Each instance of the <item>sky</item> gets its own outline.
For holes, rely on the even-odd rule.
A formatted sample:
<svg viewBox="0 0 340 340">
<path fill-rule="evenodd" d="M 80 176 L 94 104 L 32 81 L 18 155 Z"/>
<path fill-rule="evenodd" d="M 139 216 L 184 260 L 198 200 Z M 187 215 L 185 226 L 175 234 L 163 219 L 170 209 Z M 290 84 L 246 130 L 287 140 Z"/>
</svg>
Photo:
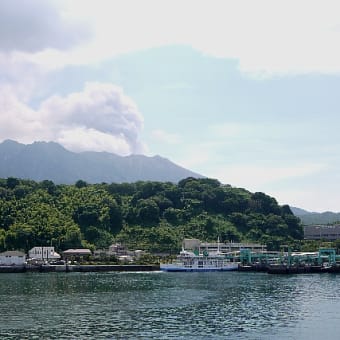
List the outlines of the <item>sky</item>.
<svg viewBox="0 0 340 340">
<path fill-rule="evenodd" d="M 241 0 L 23 0 L 0 0 L 0 141 L 11 139 L 27 144 L 37 141 L 55 141 L 72 151 L 106 151 L 125 156 L 131 154 L 159 155 L 200 174 L 253 192 L 260 191 L 275 197 L 279 204 L 286 204 L 312 211 L 340 211 L 340 28 L 340 1 Z"/>
</svg>

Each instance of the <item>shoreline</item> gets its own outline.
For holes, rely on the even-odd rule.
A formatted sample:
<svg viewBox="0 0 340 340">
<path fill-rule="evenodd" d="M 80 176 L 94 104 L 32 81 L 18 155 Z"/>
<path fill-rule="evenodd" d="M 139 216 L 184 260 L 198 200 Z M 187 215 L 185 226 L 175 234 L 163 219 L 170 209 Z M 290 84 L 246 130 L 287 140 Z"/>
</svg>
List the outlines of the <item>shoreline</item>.
<svg viewBox="0 0 340 340">
<path fill-rule="evenodd" d="M 115 265 L 73 265 L 69 264 L 61 265 L 33 265 L 22 265 L 0 266 L 0 273 L 14 273 L 37 272 L 80 272 L 141 272 L 160 271 L 160 265 Z M 340 265 L 327 267 L 319 266 L 291 266 L 289 267 L 285 265 L 263 266 L 241 265 L 234 271 L 245 272 L 265 272 L 269 274 L 278 274 L 285 275 L 315 273 L 340 273 Z"/>
<path fill-rule="evenodd" d="M 68 264 L 64 265 L 38 265 L 6 266 L 0 266 L 0 273 L 13 273 L 36 272 L 111 272 L 109 271 L 118 272 L 125 272 L 148 271 L 159 271 L 160 269 L 159 265 L 73 265 Z"/>
</svg>

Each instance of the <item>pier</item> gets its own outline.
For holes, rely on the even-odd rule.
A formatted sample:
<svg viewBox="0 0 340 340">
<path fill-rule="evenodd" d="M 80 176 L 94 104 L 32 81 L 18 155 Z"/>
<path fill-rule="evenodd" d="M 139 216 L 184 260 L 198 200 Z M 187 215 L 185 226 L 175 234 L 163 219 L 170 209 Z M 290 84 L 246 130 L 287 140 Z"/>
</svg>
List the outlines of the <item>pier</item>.
<svg viewBox="0 0 340 340">
<path fill-rule="evenodd" d="M 340 257 L 333 248 L 323 248 L 316 252 L 292 252 L 289 248 L 287 252 L 276 253 L 278 255 L 270 254 L 254 254 L 246 249 L 240 251 L 240 260 L 239 271 L 264 271 L 270 274 L 289 274 L 312 273 L 340 273 Z"/>
</svg>

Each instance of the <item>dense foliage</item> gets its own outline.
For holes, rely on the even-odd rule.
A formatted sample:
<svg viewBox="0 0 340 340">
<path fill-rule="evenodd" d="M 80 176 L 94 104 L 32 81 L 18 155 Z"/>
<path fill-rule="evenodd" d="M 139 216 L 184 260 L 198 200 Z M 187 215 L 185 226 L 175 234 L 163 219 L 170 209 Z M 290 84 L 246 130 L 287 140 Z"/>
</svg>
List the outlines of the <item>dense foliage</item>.
<svg viewBox="0 0 340 340">
<path fill-rule="evenodd" d="M 78 247 L 105 248 L 115 241 L 124 243 L 131 249 L 142 249 L 154 252 L 177 252 L 183 238 L 196 238 L 206 241 L 214 241 L 219 237 L 221 241 L 253 241 L 265 243 L 269 249 L 277 249 L 282 244 L 303 238 L 303 231 L 299 221 L 292 213 L 288 206 L 279 206 L 274 198 L 260 192 L 252 193 L 242 189 L 220 184 L 217 180 L 188 178 L 180 181 L 177 185 L 169 182 L 143 182 L 116 184 L 98 184 L 90 185 L 80 179 L 73 185 L 56 185 L 50 181 L 37 182 L 12 178 L 0 179 L 0 250 L 19 249 L 27 250 L 34 246 L 43 245 L 53 245 L 58 250 Z"/>
</svg>

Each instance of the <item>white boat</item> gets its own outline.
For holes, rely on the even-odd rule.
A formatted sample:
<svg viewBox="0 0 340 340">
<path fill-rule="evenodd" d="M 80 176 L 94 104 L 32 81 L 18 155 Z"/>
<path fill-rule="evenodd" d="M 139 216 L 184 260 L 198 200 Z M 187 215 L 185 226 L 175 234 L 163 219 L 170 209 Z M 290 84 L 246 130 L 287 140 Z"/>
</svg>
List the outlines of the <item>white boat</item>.
<svg viewBox="0 0 340 340">
<path fill-rule="evenodd" d="M 238 269 L 238 262 L 233 262 L 228 259 L 225 254 L 221 253 L 218 251 L 214 253 L 208 254 L 205 250 L 203 253 L 199 254 L 190 251 L 182 250 L 175 260 L 171 263 L 160 264 L 160 270 L 170 272 L 197 272 L 220 271 L 230 271 Z"/>
</svg>

